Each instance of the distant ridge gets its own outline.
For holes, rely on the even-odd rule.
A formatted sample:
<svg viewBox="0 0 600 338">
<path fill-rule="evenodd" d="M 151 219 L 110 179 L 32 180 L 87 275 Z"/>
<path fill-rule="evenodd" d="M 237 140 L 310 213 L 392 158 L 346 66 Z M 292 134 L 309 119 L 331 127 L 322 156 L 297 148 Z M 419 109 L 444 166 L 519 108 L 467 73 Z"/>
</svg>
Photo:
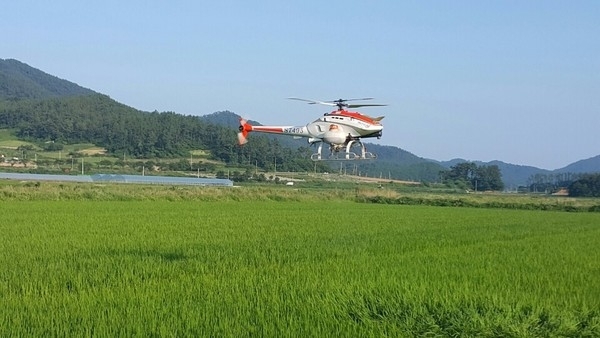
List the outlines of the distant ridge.
<svg viewBox="0 0 600 338">
<path fill-rule="evenodd" d="M 587 173 L 591 173 L 600 172 L 600 155 L 587 159 L 578 161 L 571 164 L 563 168 L 557 170 L 555 171 L 562 172 L 566 172 Z"/>
<path fill-rule="evenodd" d="M 0 99 L 16 100 L 21 99 L 43 99 L 61 97 L 79 96 L 96 94 L 96 92 L 55 76 L 46 73 L 14 59 L 0 59 Z"/>
<path fill-rule="evenodd" d="M 528 179 L 537 174 L 548 175 L 564 173 L 572 173 L 576 174 L 587 173 L 593 173 L 600 172 L 600 155 L 587 159 L 578 161 L 561 168 L 553 170 L 540 169 L 536 167 L 506 163 L 501 161 L 496 160 L 488 162 L 476 161 L 469 161 L 462 159 L 453 159 L 448 161 L 438 162 L 446 168 L 448 168 L 462 162 L 472 162 L 478 165 L 497 165 L 502 173 L 502 180 L 508 188 L 512 187 L 523 186 L 527 184 Z"/>
<path fill-rule="evenodd" d="M 448 161 L 438 162 L 446 168 L 448 168 L 462 162 L 472 162 L 479 166 L 486 165 L 484 166 L 496 165 L 500 169 L 502 176 L 502 180 L 507 188 L 522 186 L 526 185 L 527 181 L 532 175 L 539 174 L 550 174 L 552 171 L 530 166 L 511 164 L 496 160 L 488 162 L 476 161 L 471 161 L 457 158 Z"/>
<path fill-rule="evenodd" d="M 213 124 L 222 125 L 233 129 L 237 129 L 240 125 L 240 116 L 232 112 L 228 111 L 221 111 L 219 112 L 215 112 L 211 114 L 200 116 L 200 119 Z M 256 121 L 248 120 L 249 123 L 253 125 L 262 125 Z"/>
<path fill-rule="evenodd" d="M 26 112 L 31 113 L 30 106 L 25 105 L 27 100 L 42 101 L 48 100 L 60 102 L 52 105 L 53 109 L 68 110 L 74 130 L 81 132 L 80 141 L 89 141 L 90 134 L 85 134 L 85 126 L 97 124 L 97 116 L 101 114 L 105 118 L 110 115 L 113 120 L 131 119 L 137 121 L 148 121 L 156 114 L 145 113 L 117 102 L 106 96 L 68 81 L 46 73 L 14 59 L 0 59 L 0 103 L 3 103 L 6 112 L 21 105 L 27 107 Z M 448 161 L 439 161 L 420 157 L 398 147 L 367 143 L 368 150 L 378 155 L 378 160 L 358 163 L 359 171 L 370 176 L 393 177 L 398 179 L 430 182 L 439 180 L 439 171 L 468 160 L 456 159 Z M 497 165 L 502 173 L 502 179 L 508 188 L 527 184 L 528 179 L 537 174 L 548 175 L 564 173 L 589 173 L 600 172 L 600 155 L 578 161 L 556 170 L 547 170 L 534 167 L 495 161 L 488 162 L 474 161 L 477 165 Z M 198 117 L 200 120 L 215 125 L 227 127 L 220 134 L 235 133 L 239 124 L 239 115 L 228 111 L 224 111 Z M 105 138 L 107 144 L 132 134 L 131 124 L 121 123 L 113 125 L 114 120 L 105 121 L 112 126 Z M 304 139 L 297 140 L 284 135 L 269 135 L 285 147 L 294 149 L 310 147 Z M 146 137 L 135 141 L 141 147 L 154 143 Z M 165 151 L 169 154 L 176 154 L 179 148 L 174 146 Z M 47 129 L 47 120 L 38 121 L 43 129 Z M 337 162 L 335 170 L 340 170 Z M 260 125 L 258 121 L 251 122 Z M 51 123 L 50 127 L 57 127 Z M 113 126 L 119 126 L 118 130 Z"/>
<path fill-rule="evenodd" d="M 586 160 L 582 160 L 556 170 L 548 170 L 530 166 L 507 163 L 497 160 L 487 162 L 479 161 L 474 161 L 457 158 L 447 161 L 439 161 L 420 157 L 396 146 L 379 145 L 367 143 L 367 148 L 378 156 L 377 160 L 366 163 L 361 163 L 365 172 L 372 176 L 392 174 L 392 176 L 406 180 L 425 181 L 437 181 L 440 172 L 462 162 L 473 162 L 479 166 L 485 166 L 496 165 L 500 169 L 505 186 L 509 189 L 527 185 L 528 180 L 534 175 L 539 174 L 547 175 L 567 172 L 572 173 L 600 172 L 600 155 Z M 236 129 L 239 125 L 239 115 L 228 111 L 223 111 L 199 117 L 214 124 L 222 125 Z M 289 147 L 306 146 L 306 142 L 302 140 L 294 140 L 289 136 L 275 135 L 282 143 Z M 253 124 L 262 125 L 258 122 L 252 121 Z"/>
</svg>

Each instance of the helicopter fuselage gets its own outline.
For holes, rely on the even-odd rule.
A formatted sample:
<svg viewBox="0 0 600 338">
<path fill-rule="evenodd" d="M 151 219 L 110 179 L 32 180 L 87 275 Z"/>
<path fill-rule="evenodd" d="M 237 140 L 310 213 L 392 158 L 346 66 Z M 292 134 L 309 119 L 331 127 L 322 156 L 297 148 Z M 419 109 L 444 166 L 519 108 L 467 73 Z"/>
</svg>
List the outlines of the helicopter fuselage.
<svg viewBox="0 0 600 338">
<path fill-rule="evenodd" d="M 375 137 L 381 137 L 383 128 L 379 121 L 370 117 L 359 113 L 342 110 L 338 110 L 327 114 L 307 125 L 311 133 L 322 135 L 322 139 L 327 139 L 330 134 L 344 134 L 346 138 L 353 139 Z M 326 142 L 327 143 L 342 143 L 340 142 Z"/>
<path fill-rule="evenodd" d="M 303 126 L 251 126 L 243 121 L 240 132 L 248 132 L 252 131 L 257 132 L 281 134 L 299 137 L 307 137 L 309 143 L 323 142 L 336 145 L 343 145 L 349 140 L 374 137 L 381 138 L 383 127 L 379 122 L 380 118 L 374 118 L 355 112 L 351 112 L 343 110 L 340 110 L 325 114 L 315 121 Z"/>
<path fill-rule="evenodd" d="M 346 153 L 345 159 L 363 158 L 368 157 L 374 158 L 373 154 L 367 153 L 360 139 L 363 138 L 381 137 L 383 128 L 379 121 L 384 117 L 378 117 L 374 118 L 360 113 L 341 109 L 325 114 L 318 119 L 303 126 L 254 126 L 249 124 L 241 118 L 238 136 L 240 145 L 246 143 L 246 137 L 249 132 L 258 132 L 280 134 L 307 138 L 308 143 L 312 144 L 322 142 L 330 145 L 330 149 L 332 154 L 344 149 Z M 357 145 L 362 147 L 361 155 L 350 156 L 350 148 Z M 321 160 L 321 146 L 319 146 L 318 160 Z"/>
</svg>

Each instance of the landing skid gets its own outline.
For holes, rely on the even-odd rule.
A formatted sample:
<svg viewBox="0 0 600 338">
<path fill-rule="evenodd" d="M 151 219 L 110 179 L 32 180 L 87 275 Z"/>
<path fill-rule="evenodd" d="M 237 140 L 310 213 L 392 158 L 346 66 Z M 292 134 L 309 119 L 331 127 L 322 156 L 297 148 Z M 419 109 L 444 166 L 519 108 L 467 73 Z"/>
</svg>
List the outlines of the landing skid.
<svg viewBox="0 0 600 338">
<path fill-rule="evenodd" d="M 317 152 L 311 155 L 311 161 L 344 161 L 365 160 L 369 160 L 374 159 L 378 156 L 370 152 L 366 151 L 366 148 L 362 142 L 354 140 L 350 140 L 347 144 L 344 151 L 335 150 L 331 146 L 331 153 L 327 156 L 322 156 L 322 147 L 323 143 L 319 144 Z M 358 154 L 355 152 L 351 151 L 351 147 L 360 147 L 360 153 Z"/>
</svg>

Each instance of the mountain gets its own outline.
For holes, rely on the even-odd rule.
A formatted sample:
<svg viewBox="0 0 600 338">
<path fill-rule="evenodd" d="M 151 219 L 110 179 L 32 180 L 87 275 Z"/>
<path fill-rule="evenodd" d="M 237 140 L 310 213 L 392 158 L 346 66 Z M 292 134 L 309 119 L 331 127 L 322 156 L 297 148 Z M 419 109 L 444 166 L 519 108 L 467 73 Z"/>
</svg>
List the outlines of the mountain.
<svg viewBox="0 0 600 338">
<path fill-rule="evenodd" d="M 305 140 L 282 135 L 251 135 L 249 145 L 239 149 L 233 147 L 240 116 L 230 111 L 218 112 L 200 117 L 185 116 L 174 113 L 143 112 L 119 103 L 106 96 L 44 72 L 14 59 L 0 59 L 0 128 L 14 128 L 18 135 L 39 141 L 87 142 L 96 143 L 115 153 L 143 156 L 178 156 L 195 147 L 206 147 L 224 161 L 261 163 L 261 156 L 265 166 L 272 162 L 272 158 L 284 154 L 298 162 L 306 161 L 305 156 L 315 151 Z M 418 181 L 438 181 L 439 172 L 466 160 L 458 159 L 443 162 L 420 157 L 398 147 L 366 143 L 367 149 L 378 156 L 376 161 L 357 161 L 341 164 L 335 161 L 331 166 L 332 170 L 349 170 L 377 177 L 387 177 Z M 563 168 L 552 171 L 498 161 L 484 162 L 476 161 L 476 165 L 497 165 L 501 171 L 503 181 L 508 188 L 526 184 L 534 174 L 551 175 L 562 173 L 600 172 L 600 156 L 578 161 Z M 291 153 L 289 149 L 304 149 L 297 153 Z M 249 121 L 254 124 L 262 125 L 255 121 Z"/>
<path fill-rule="evenodd" d="M 384 176 L 388 175 L 399 179 L 415 181 L 426 181 L 431 182 L 439 180 L 439 172 L 446 169 L 435 161 L 420 157 L 398 147 L 365 143 L 365 145 L 369 151 L 377 155 L 377 159 L 368 165 L 367 173 L 371 176 Z"/>
<path fill-rule="evenodd" d="M 469 161 L 457 158 L 447 161 L 438 162 L 446 168 L 449 168 L 463 162 L 472 162 L 479 166 L 487 166 L 496 165 L 500 170 L 502 175 L 502 179 L 507 189 L 508 188 L 522 186 L 526 185 L 529 178 L 534 175 L 539 174 L 549 174 L 553 172 L 551 171 L 530 166 L 518 165 L 503 162 L 496 160 L 488 162 L 476 161 Z"/>
<path fill-rule="evenodd" d="M 536 175 L 554 175 L 566 173 L 576 174 L 600 172 L 600 155 L 587 159 L 578 161 L 561 168 L 553 170 L 540 169 L 536 167 L 512 164 L 496 160 L 488 162 L 476 161 L 471 161 L 479 166 L 484 165 L 497 165 L 502 173 L 502 179 L 507 188 L 522 186 L 527 185 L 529 179 Z M 448 161 L 438 162 L 439 163 L 446 168 L 448 168 L 462 162 L 468 162 L 467 160 L 461 159 L 453 159 Z"/>
<path fill-rule="evenodd" d="M 105 148 L 108 154 L 118 158 L 125 157 L 132 159 L 188 158 L 191 151 L 202 149 L 213 159 L 239 168 L 251 165 L 266 169 L 276 164 L 281 170 L 302 171 L 329 169 L 323 164 L 315 164 L 306 160 L 308 148 L 286 147 L 261 135 L 253 135 L 254 142 L 245 147 L 237 147 L 236 128 L 217 125 L 203 120 L 197 116 L 184 115 L 171 112 L 144 112 L 122 104 L 104 95 L 50 75 L 15 60 L 1 60 L 0 95 L 0 129 L 11 129 L 10 134 L 44 149 L 51 143 L 55 149 L 68 144 L 88 143 Z M 183 167 L 189 168 L 189 162 L 182 159 Z M 229 124 L 238 119 L 230 114 Z"/>
<path fill-rule="evenodd" d="M 496 165 L 500 169 L 505 186 L 509 189 L 527 185 L 529 179 L 535 175 L 551 175 L 561 173 L 577 173 L 600 172 L 600 155 L 586 160 L 579 161 L 557 170 L 546 170 L 531 166 L 512 164 L 496 160 L 488 162 L 478 161 L 468 161 L 464 159 L 457 158 L 447 161 L 439 161 L 420 157 L 398 147 L 365 143 L 367 150 L 377 155 L 377 161 L 361 161 L 357 163 L 359 171 L 370 176 L 392 177 L 398 179 L 418 181 L 437 181 L 439 177 L 439 172 L 447 169 L 459 163 L 466 162 L 473 162 L 479 166 L 485 166 Z M 224 111 L 202 116 L 201 118 L 211 123 L 237 129 L 240 116 L 232 112 Z M 276 139 L 285 147 L 296 147 L 306 146 L 305 140 L 296 140 L 291 137 L 282 135 L 268 135 L 268 137 Z M 340 163 L 332 163 L 332 171 L 340 168 Z M 249 122 L 256 125 L 263 125 L 256 121 Z"/>
<path fill-rule="evenodd" d="M 228 111 L 221 111 L 219 112 L 215 112 L 211 114 L 204 115 L 199 117 L 202 120 L 208 122 L 212 124 L 220 125 L 234 129 L 237 129 L 240 125 L 240 116 L 232 112 Z M 255 125 L 260 125 L 257 121 L 248 120 L 249 123 Z"/>
<path fill-rule="evenodd" d="M 502 179 L 507 189 L 516 188 L 520 186 L 526 186 L 529 178 L 537 174 L 547 174 L 551 173 L 550 171 L 530 166 L 519 165 L 511 164 L 496 160 L 496 161 L 487 162 L 485 165 L 497 165 L 502 173 Z"/>
<path fill-rule="evenodd" d="M 587 159 L 578 161 L 571 164 L 563 168 L 555 170 L 555 172 L 563 173 L 567 172 L 576 173 L 591 173 L 600 172 L 600 155 Z"/>
<path fill-rule="evenodd" d="M 76 96 L 96 94 L 96 92 L 60 78 L 50 75 L 17 60 L 11 59 L 0 59 L 0 99 L 16 100 L 19 99 L 41 99 Z"/>
</svg>

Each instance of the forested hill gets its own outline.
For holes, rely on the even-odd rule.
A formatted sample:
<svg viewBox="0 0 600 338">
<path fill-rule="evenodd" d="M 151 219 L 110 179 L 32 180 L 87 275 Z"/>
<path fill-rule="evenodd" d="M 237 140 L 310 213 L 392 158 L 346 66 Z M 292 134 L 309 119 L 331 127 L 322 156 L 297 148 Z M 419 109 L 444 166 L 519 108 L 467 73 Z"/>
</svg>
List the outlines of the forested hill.
<svg viewBox="0 0 600 338">
<path fill-rule="evenodd" d="M 43 72 L 17 60 L 0 60 L 0 128 L 10 128 L 16 131 L 17 137 L 42 144 L 53 140 L 55 144 L 92 143 L 105 148 L 112 155 L 142 158 L 173 157 L 188 157 L 190 150 L 199 149 L 208 150 L 214 159 L 234 165 L 252 165 L 270 169 L 276 163 L 281 170 L 312 170 L 314 165 L 308 157 L 316 150 L 310 148 L 305 139 L 297 140 L 288 136 L 252 134 L 250 142 L 243 147 L 237 146 L 236 134 L 239 123 L 239 115 L 227 111 L 206 115 L 202 117 L 186 116 L 169 112 L 143 112 L 117 102 L 106 96 Z M 437 163 L 414 155 L 397 147 L 368 144 L 368 149 L 379 156 L 377 160 L 349 164 L 345 169 L 368 175 L 420 181 L 435 181 L 443 167 Z M 323 170 L 339 170 L 339 163 L 334 163 L 334 167 L 326 169 L 327 163 L 318 163 Z M 255 120 L 250 123 L 261 125 Z"/>
<path fill-rule="evenodd" d="M 75 96 L 96 94 L 92 90 L 85 88 L 73 83 L 48 74 L 19 61 L 12 59 L 0 59 L 0 99 L 8 99 L 12 100 L 21 99 L 40 99 Z"/>
<path fill-rule="evenodd" d="M 115 101 L 109 97 L 45 73 L 16 60 L 0 60 L 0 129 L 11 129 L 18 138 L 37 144 L 42 148 L 50 141 L 59 148 L 61 144 L 91 143 L 104 148 L 112 155 L 139 158 L 189 157 L 189 151 L 199 149 L 208 151 L 214 159 L 236 166 L 245 165 L 269 169 L 276 162 L 281 170 L 312 170 L 314 166 L 308 159 L 309 151 L 306 147 L 292 149 L 284 147 L 278 142 L 261 135 L 253 135 L 253 142 L 243 147 L 237 145 L 236 128 L 218 125 L 194 116 L 186 116 L 170 112 L 143 112 Z"/>
<path fill-rule="evenodd" d="M 242 147 L 237 146 L 236 134 L 239 116 L 231 112 L 220 112 L 200 117 L 183 115 L 170 112 L 143 112 L 115 101 L 109 97 L 48 74 L 19 61 L 0 59 L 0 129 L 10 128 L 20 138 L 43 146 L 49 140 L 55 144 L 92 143 L 105 148 L 111 155 L 144 158 L 177 157 L 188 157 L 191 150 L 200 149 L 208 151 L 214 159 L 236 166 L 256 166 L 269 170 L 277 163 L 277 168 L 283 171 L 314 170 L 314 164 L 309 158 L 314 149 L 310 148 L 306 141 L 278 135 L 252 134 L 249 143 Z M 367 144 L 368 150 L 378 155 L 377 160 L 342 164 L 349 170 L 375 176 L 422 181 L 435 181 L 447 164 L 422 158 L 397 147 Z M 506 185 L 523 185 L 527 177 L 542 169 L 505 164 L 500 166 Z M 598 157 L 574 163 L 570 170 L 600 171 Z M 343 169 L 336 162 L 330 170 Z M 318 167 L 327 170 L 327 164 L 318 163 Z"/>
<path fill-rule="evenodd" d="M 8 128 L 13 129 L 18 137 L 42 146 L 50 140 L 57 144 L 90 143 L 106 148 L 109 153 L 118 156 L 141 158 L 188 157 L 191 150 L 200 149 L 208 151 L 214 159 L 234 165 L 250 165 L 269 168 L 276 160 L 282 170 L 307 170 L 313 168 L 313 164 L 308 161 L 299 161 L 307 158 L 306 149 L 294 149 L 284 148 L 276 142 L 258 134 L 253 138 L 253 142 L 243 147 L 237 146 L 236 129 L 207 123 L 195 116 L 186 116 L 170 112 L 142 112 L 117 102 L 104 95 L 94 95 L 38 100 L 0 100 L 0 129 Z"/>
<path fill-rule="evenodd" d="M 562 172 L 590 173 L 600 172 L 600 155 L 587 159 L 578 161 L 555 171 Z"/>
</svg>

